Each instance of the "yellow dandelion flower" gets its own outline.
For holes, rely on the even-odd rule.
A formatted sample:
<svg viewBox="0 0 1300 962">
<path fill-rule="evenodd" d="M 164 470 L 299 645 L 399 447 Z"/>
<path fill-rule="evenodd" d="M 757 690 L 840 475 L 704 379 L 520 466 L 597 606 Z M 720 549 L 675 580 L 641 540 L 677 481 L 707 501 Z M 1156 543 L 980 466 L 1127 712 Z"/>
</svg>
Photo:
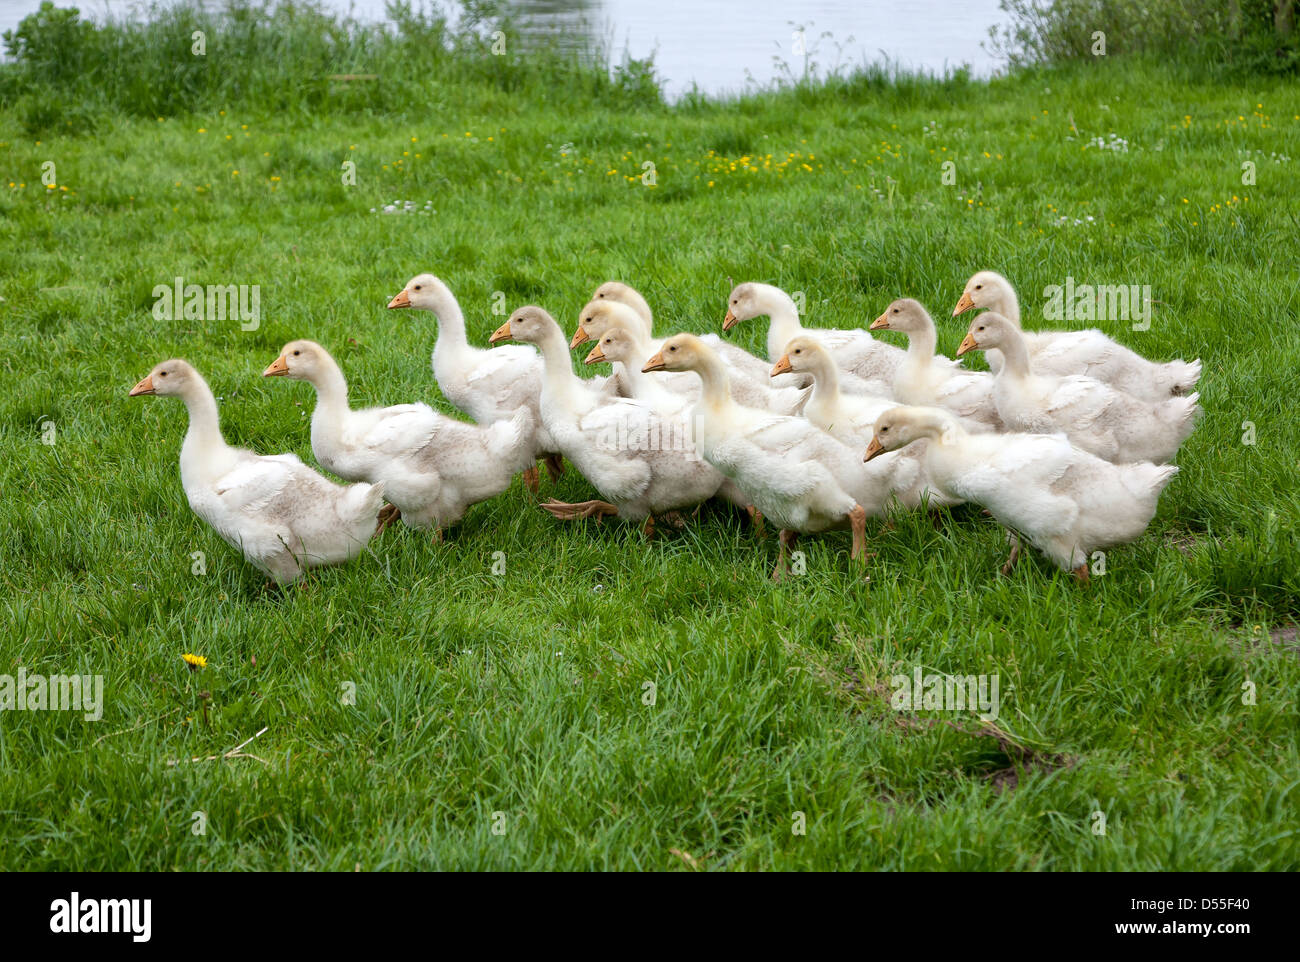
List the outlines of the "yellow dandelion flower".
<svg viewBox="0 0 1300 962">
<path fill-rule="evenodd" d="M 190 653 L 184 653 L 181 657 L 191 671 L 195 671 L 199 669 L 207 667 L 207 659 L 203 656 L 197 655 Z"/>
</svg>

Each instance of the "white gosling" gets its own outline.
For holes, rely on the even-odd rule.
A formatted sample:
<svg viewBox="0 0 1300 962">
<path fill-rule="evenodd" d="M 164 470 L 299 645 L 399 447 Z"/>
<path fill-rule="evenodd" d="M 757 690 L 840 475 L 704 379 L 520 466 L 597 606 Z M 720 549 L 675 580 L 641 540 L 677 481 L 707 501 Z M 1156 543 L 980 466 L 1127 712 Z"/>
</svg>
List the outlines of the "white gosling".
<svg viewBox="0 0 1300 962">
<path fill-rule="evenodd" d="M 431 273 L 415 276 L 387 305 L 390 309 L 414 308 L 432 312 L 438 322 L 438 334 L 432 354 L 432 369 L 441 391 L 451 404 L 482 426 L 511 418 L 520 407 L 528 408 L 535 425 L 533 443 L 535 457 L 544 459 L 553 478 L 562 474 L 563 469 L 558 450 L 542 424 L 538 409 L 542 378 L 542 361 L 534 349 L 521 345 L 498 350 L 488 350 L 471 346 L 467 339 L 465 320 L 459 304 L 446 284 Z M 525 471 L 525 481 L 535 493 L 538 487 L 537 470 L 531 467 Z"/>
<path fill-rule="evenodd" d="M 717 493 L 724 478 L 696 454 L 688 420 L 677 411 L 657 410 L 653 404 L 638 399 L 606 396 L 574 373 L 563 332 L 552 316 L 540 307 L 528 306 L 516 310 L 491 338 L 493 344 L 513 339 L 538 346 L 545 366 L 540 405 L 542 421 L 562 453 L 597 490 L 603 499 L 571 504 L 552 501 L 541 506 L 559 520 L 615 515 L 633 521 L 646 519 L 646 534 L 653 532 L 653 516 L 697 506 Z"/>
<path fill-rule="evenodd" d="M 174 359 L 162 362 L 130 390 L 130 396 L 150 395 L 179 397 L 188 409 L 189 424 L 180 452 L 181 483 L 192 510 L 258 569 L 280 584 L 296 581 L 307 568 L 344 562 L 358 556 L 377 530 L 384 497 L 384 484 L 337 485 L 301 462 L 295 454 L 265 456 L 227 444 L 221 432 L 217 402 L 205 380 L 187 361 Z"/>
<path fill-rule="evenodd" d="M 929 477 L 944 493 L 982 505 L 1003 525 L 1024 537 L 1064 570 L 1073 572 L 1080 581 L 1088 581 L 1088 563 L 1093 551 L 1136 540 L 1143 534 L 1155 513 L 1159 495 L 1178 470 L 1176 466 L 1157 466 L 1148 462 L 1114 465 L 1072 445 L 1063 434 L 968 434 L 949 413 L 934 409 L 904 407 L 885 412 L 878 421 L 866 457 L 870 461 L 924 438 L 929 442 L 924 459 Z M 1019 553 L 1020 541 L 1013 537 L 1013 551 L 1002 571 L 1009 572 Z"/>
<path fill-rule="evenodd" d="M 787 556 L 799 533 L 815 533 L 834 528 L 850 527 L 853 534 L 852 559 L 865 559 L 865 523 L 868 515 L 880 515 L 909 480 L 898 481 L 899 459 L 863 466 L 859 449 L 847 446 L 803 417 L 785 416 L 740 405 L 731 396 L 727 368 L 717 353 L 691 333 L 671 336 L 645 366 L 644 371 L 694 371 L 702 381 L 702 392 L 693 412 L 697 445 L 702 456 L 750 497 L 755 507 L 780 527 L 780 557 L 772 577 L 779 580 L 788 569 Z"/>
<path fill-rule="evenodd" d="M 890 398 L 842 394 L 839 388 L 840 373 L 828 351 L 814 338 L 801 336 L 791 340 L 786 346 L 786 352 L 773 367 L 773 374 L 788 372 L 810 375 L 813 380 L 812 394 L 801 413 L 813 424 L 855 449 L 864 449 L 873 437 L 875 424 L 880 415 L 902 405 Z M 901 484 L 907 471 L 913 472 L 911 483 L 895 491 L 900 502 L 911 509 L 924 503 L 951 505 L 959 502 L 948 497 L 929 484 L 922 465 L 927 442 L 921 441 L 899 452 L 900 464 L 897 479 Z"/>
<path fill-rule="evenodd" d="M 1062 376 L 1080 374 L 1095 378 L 1136 397 L 1154 401 L 1191 393 L 1201 373 L 1201 362 L 1177 360 L 1162 363 L 1150 361 L 1095 329 L 1080 331 L 1025 331 L 1026 343 L 1034 370 L 1039 373 Z M 970 277 L 953 312 L 954 318 L 971 309 L 987 309 L 1001 314 L 1017 326 L 1021 326 L 1019 302 L 1014 289 L 1006 278 L 994 271 L 981 271 Z M 1002 363 L 1002 352 L 995 350 L 985 353 L 991 371 L 997 373 Z"/>
<path fill-rule="evenodd" d="M 312 451 L 322 466 L 348 481 L 384 482 L 385 495 L 408 527 L 433 530 L 438 538 L 442 528 L 458 523 L 470 506 L 506 491 L 515 475 L 532 465 L 535 430 L 528 407 L 520 406 L 511 417 L 485 426 L 457 421 L 421 403 L 353 410 L 349 405 L 347 383 L 337 362 L 322 346 L 308 339 L 287 343 L 278 357 L 262 375 L 308 381 L 316 390 L 317 402 L 311 420 Z"/>
<path fill-rule="evenodd" d="M 969 371 L 934 362 L 937 334 L 932 318 L 918 301 L 908 298 L 894 300 L 870 326 L 871 330 L 890 330 L 905 334 L 909 340 L 906 355 L 894 374 L 893 396 L 907 405 L 941 407 L 959 416 L 968 429 L 999 430 L 1003 425 L 992 396 L 994 380 L 988 373 Z"/>
<path fill-rule="evenodd" d="M 1075 446 L 1114 463 L 1141 461 L 1166 462 L 1172 458 L 1183 441 L 1191 434 L 1200 413 L 1197 394 L 1167 397 L 1156 403 L 1124 393 L 1103 382 L 1083 375 L 1053 376 L 1033 371 L 1023 332 L 1005 317 L 990 311 L 975 317 L 959 349 L 959 356 L 971 350 L 1000 349 L 1004 361 L 994 381 L 993 397 L 999 413 L 1009 430 L 1036 433 L 1064 432 Z"/>
<path fill-rule="evenodd" d="M 647 404 L 662 417 L 689 424 L 693 407 L 700 393 L 700 380 L 689 372 L 647 374 L 641 368 L 654 352 L 647 349 L 648 340 L 641 333 L 619 325 L 611 325 L 601 335 L 585 359 L 585 364 L 610 363 L 620 364 L 623 369 L 622 376 L 629 388 L 629 396 Z M 718 497 L 746 510 L 751 520 L 757 523 L 757 514 L 751 500 L 730 479 L 724 478 L 717 492 Z M 670 378 L 686 378 L 693 382 L 691 391 L 671 390 L 663 385 Z M 690 436 L 686 426 L 676 428 L 683 437 Z"/>
</svg>

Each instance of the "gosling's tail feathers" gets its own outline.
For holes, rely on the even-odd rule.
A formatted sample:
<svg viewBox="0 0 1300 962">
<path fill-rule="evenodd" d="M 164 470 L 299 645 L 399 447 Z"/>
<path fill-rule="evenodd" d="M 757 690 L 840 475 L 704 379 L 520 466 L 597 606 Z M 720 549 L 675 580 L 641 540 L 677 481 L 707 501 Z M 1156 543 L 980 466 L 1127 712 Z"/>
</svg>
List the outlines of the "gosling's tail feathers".
<svg viewBox="0 0 1300 962">
<path fill-rule="evenodd" d="M 1149 499 L 1154 502 L 1180 469 L 1174 465 L 1139 462 L 1127 466 L 1122 475 L 1124 484 L 1135 497 L 1144 500 Z"/>
<path fill-rule="evenodd" d="M 378 514 L 383 504 L 385 485 L 383 481 L 372 484 L 358 483 L 348 486 L 343 497 L 343 513 L 366 525 L 377 525 Z"/>
<path fill-rule="evenodd" d="M 1173 397 L 1162 403 L 1159 409 L 1163 419 L 1177 430 L 1179 444 L 1186 439 L 1192 432 L 1203 409 L 1198 404 L 1199 392 L 1193 392 L 1187 396 Z"/>
<path fill-rule="evenodd" d="M 1176 396 L 1191 394 L 1201 375 L 1202 363 L 1200 359 L 1196 359 L 1190 362 L 1179 360 L 1171 361 L 1164 365 L 1164 372 L 1169 384 L 1169 393 Z"/>
<path fill-rule="evenodd" d="M 520 407 L 509 417 L 493 422 L 486 431 L 485 444 L 488 452 L 494 459 L 516 465 L 519 471 L 531 465 L 533 454 L 533 436 L 535 432 L 535 423 L 531 412 L 525 407 Z"/>
</svg>

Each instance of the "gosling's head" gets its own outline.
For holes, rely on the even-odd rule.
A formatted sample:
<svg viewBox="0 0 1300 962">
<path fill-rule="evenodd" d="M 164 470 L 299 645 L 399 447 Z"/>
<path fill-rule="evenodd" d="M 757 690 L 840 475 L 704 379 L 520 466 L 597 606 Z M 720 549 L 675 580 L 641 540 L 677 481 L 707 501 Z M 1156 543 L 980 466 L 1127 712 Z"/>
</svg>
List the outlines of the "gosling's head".
<svg viewBox="0 0 1300 962">
<path fill-rule="evenodd" d="M 591 301 L 610 301 L 624 304 L 636 311 L 643 321 L 647 324 L 652 324 L 652 315 L 648 304 L 644 297 L 635 289 L 629 285 L 618 281 L 607 281 L 598 287 L 592 295 Z"/>
<path fill-rule="evenodd" d="M 924 307 L 919 301 L 909 298 L 901 298 L 892 302 L 886 309 L 870 326 L 870 331 L 885 330 L 896 331 L 909 335 L 921 333 L 934 328 L 933 322 Z"/>
<path fill-rule="evenodd" d="M 550 328 L 559 327 L 549 313 L 539 306 L 531 305 L 519 308 L 511 314 L 510 318 L 496 330 L 490 338 L 489 343 L 494 345 L 503 342 L 512 340 L 527 343 L 540 343 Z"/>
<path fill-rule="evenodd" d="M 701 364 L 708 349 L 696 336 L 688 333 L 680 333 L 664 341 L 659 352 L 649 359 L 643 368 L 643 372 L 660 371 L 682 371 L 695 369 Z"/>
<path fill-rule="evenodd" d="M 180 359 L 171 359 L 156 365 L 149 374 L 131 389 L 129 396 L 151 395 L 166 396 L 183 395 L 192 386 L 202 380 L 195 369 L 187 361 Z"/>
<path fill-rule="evenodd" d="M 978 272 L 969 279 L 958 302 L 953 311 L 954 317 L 974 308 L 983 309 L 993 308 L 1001 304 L 1006 293 L 1012 290 L 1009 282 L 997 272 L 987 270 Z"/>
<path fill-rule="evenodd" d="M 729 295 L 727 313 L 724 319 L 723 330 L 729 330 L 738 322 L 771 313 L 775 303 L 781 301 L 788 302 L 790 307 L 794 307 L 793 301 L 780 289 L 770 285 L 754 282 L 747 282 L 735 286 Z"/>
<path fill-rule="evenodd" d="M 823 360 L 828 356 L 825 348 L 812 337 L 802 335 L 790 340 L 786 345 L 785 350 L 770 372 L 772 377 L 792 371 L 799 373 L 820 370 Z"/>
<path fill-rule="evenodd" d="M 284 376 L 293 379 L 312 381 L 332 364 L 332 359 L 322 346 L 310 340 L 296 340 L 285 345 L 277 359 L 269 365 L 263 373 L 263 377 Z"/>
<path fill-rule="evenodd" d="M 642 327 L 642 321 L 634 310 L 623 302 L 608 300 L 593 300 L 583 307 L 579 315 L 579 324 L 570 343 L 570 348 L 575 348 L 589 340 L 598 340 L 605 332 L 613 327 L 624 327 L 634 330 Z"/>
<path fill-rule="evenodd" d="M 646 361 L 645 353 L 641 351 L 638 341 L 628 329 L 621 327 L 611 327 L 602 334 L 585 359 L 586 364 L 613 362 L 639 366 Z"/>
<path fill-rule="evenodd" d="M 933 408 L 901 406 L 889 409 L 879 417 L 874 427 L 873 437 L 864 457 L 864 461 L 869 461 L 885 452 L 895 450 L 923 438 L 939 438 L 949 436 L 959 429 L 951 416 L 940 410 Z"/>
<path fill-rule="evenodd" d="M 389 309 L 406 308 L 414 308 L 435 311 L 441 307 L 451 295 L 449 288 L 438 278 L 430 273 L 423 273 L 412 278 L 406 285 L 387 305 Z"/>
<path fill-rule="evenodd" d="M 957 356 L 960 357 L 972 350 L 984 350 L 1001 348 L 1013 340 L 1022 336 L 1020 329 L 1007 318 L 993 311 L 988 311 L 976 317 L 971 324 L 957 351 Z"/>
</svg>

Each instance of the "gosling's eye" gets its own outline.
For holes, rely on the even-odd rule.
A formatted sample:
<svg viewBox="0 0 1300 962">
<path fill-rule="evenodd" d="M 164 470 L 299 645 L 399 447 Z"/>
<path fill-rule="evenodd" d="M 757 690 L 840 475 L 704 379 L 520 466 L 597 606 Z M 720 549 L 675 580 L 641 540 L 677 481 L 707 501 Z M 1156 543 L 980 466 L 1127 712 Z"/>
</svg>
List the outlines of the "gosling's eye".
<svg viewBox="0 0 1300 962">
<path fill-rule="evenodd" d="M 986 328 L 982 326 L 978 328 L 979 333 L 980 332 L 983 332 L 985 329 Z"/>
<path fill-rule="evenodd" d="M 890 427 L 886 426 L 880 429 L 881 433 L 887 433 Z"/>
<path fill-rule="evenodd" d="M 167 375 L 167 371 L 163 371 L 159 373 L 160 378 L 161 377 L 166 377 Z"/>
<path fill-rule="evenodd" d="M 415 285 L 414 288 L 415 291 L 420 291 L 421 289 L 421 285 Z"/>
<path fill-rule="evenodd" d="M 738 305 L 738 299 L 733 299 L 732 302 L 733 305 Z"/>
<path fill-rule="evenodd" d="M 601 299 L 604 299 L 606 295 L 603 293 L 599 293 L 598 292 L 597 297 Z"/>
<path fill-rule="evenodd" d="M 982 289 L 982 285 L 975 285 L 974 289 L 978 291 Z"/>
<path fill-rule="evenodd" d="M 794 352 L 796 355 L 801 354 L 801 349 L 796 349 Z"/>
<path fill-rule="evenodd" d="M 900 309 L 898 308 L 894 308 L 892 312 L 892 313 L 896 314 L 900 313 Z"/>
<path fill-rule="evenodd" d="M 671 351 L 669 352 L 676 352 L 678 347 L 674 346 L 670 346 L 669 350 Z"/>
<path fill-rule="evenodd" d="M 292 352 L 294 356 L 298 356 L 302 353 L 301 352 L 300 350 L 296 350 Z"/>
</svg>

